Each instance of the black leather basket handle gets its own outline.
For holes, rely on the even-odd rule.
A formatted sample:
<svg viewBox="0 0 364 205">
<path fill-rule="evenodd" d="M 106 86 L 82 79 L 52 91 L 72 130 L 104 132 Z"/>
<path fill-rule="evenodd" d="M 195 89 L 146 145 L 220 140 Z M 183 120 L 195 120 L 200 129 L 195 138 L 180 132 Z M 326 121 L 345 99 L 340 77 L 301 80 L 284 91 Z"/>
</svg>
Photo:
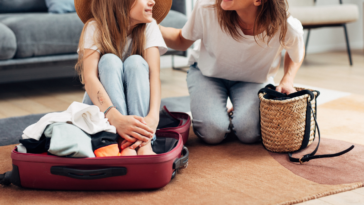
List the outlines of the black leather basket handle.
<svg viewBox="0 0 364 205">
<path fill-rule="evenodd" d="M 290 162 L 299 162 L 300 164 L 304 164 L 302 163 L 307 162 L 313 159 L 324 158 L 336 157 L 344 154 L 354 149 L 354 145 L 353 145 L 345 150 L 342 151 L 337 153 L 332 154 L 316 155 L 315 155 L 319 147 L 320 143 L 320 132 L 316 117 L 315 113 L 314 113 L 310 104 L 310 102 L 307 109 L 310 109 L 314 117 L 315 122 L 317 131 L 318 131 L 319 140 L 316 148 L 312 153 L 304 155 L 303 157 L 299 158 L 295 158 L 291 155 L 294 153 L 290 153 L 288 154 Z"/>
</svg>

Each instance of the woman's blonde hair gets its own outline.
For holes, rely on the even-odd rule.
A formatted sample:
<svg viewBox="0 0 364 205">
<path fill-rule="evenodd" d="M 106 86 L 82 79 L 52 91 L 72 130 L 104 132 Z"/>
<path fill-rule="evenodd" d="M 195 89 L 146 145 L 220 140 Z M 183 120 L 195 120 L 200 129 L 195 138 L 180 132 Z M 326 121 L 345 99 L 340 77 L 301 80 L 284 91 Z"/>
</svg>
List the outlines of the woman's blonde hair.
<svg viewBox="0 0 364 205">
<path fill-rule="evenodd" d="M 101 56 L 107 53 L 111 53 L 116 55 L 121 59 L 123 59 L 124 46 L 126 46 L 128 33 L 130 26 L 130 11 L 135 1 L 136 0 L 92 0 L 91 7 L 91 11 L 94 17 L 86 22 L 82 31 L 79 41 L 79 54 L 78 61 L 75 68 L 80 77 L 81 83 L 84 84 L 83 75 L 84 45 L 84 41 L 85 31 L 89 23 L 94 20 L 97 26 L 95 32 L 98 35 L 94 35 L 94 42 L 97 42 L 96 46 L 97 46 L 101 54 Z M 132 35 L 132 42 L 130 46 L 132 46 L 131 55 L 137 54 L 143 56 L 145 41 L 145 35 L 146 23 L 135 26 L 130 34 Z"/>
<path fill-rule="evenodd" d="M 288 8 L 288 4 L 287 0 L 262 0 L 262 4 L 258 8 L 258 14 L 256 17 L 253 30 L 254 36 L 255 37 L 263 31 L 261 38 L 261 40 L 267 40 L 267 45 L 275 34 L 280 30 L 279 42 L 284 46 L 284 43 L 287 31 L 287 18 L 289 17 Z M 236 11 L 226 11 L 221 8 L 221 4 L 222 0 L 216 0 L 216 2 L 213 6 L 217 13 L 219 23 L 222 30 L 230 34 L 235 40 L 239 40 L 243 37 L 239 31 L 240 28 L 239 23 L 239 17 Z"/>
</svg>

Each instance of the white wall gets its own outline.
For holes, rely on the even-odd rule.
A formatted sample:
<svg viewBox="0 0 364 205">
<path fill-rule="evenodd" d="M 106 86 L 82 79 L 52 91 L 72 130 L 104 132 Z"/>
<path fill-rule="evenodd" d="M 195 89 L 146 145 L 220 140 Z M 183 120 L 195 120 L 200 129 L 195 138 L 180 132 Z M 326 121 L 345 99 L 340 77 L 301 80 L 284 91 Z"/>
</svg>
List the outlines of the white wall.
<svg viewBox="0 0 364 205">
<path fill-rule="evenodd" d="M 316 53 L 337 50 L 346 50 L 346 45 L 344 33 L 342 26 L 335 28 L 325 28 L 315 29 L 311 30 L 310 38 L 308 48 L 308 53 Z M 357 22 L 347 24 L 351 49 L 364 49 L 364 43 L 363 27 L 364 23 L 363 18 L 363 14 L 364 0 L 343 0 L 343 4 L 356 4 L 359 8 L 359 18 Z M 171 56 L 162 56 L 161 68 L 171 68 Z M 339 4 L 339 0 L 317 0 L 317 6 Z M 187 59 L 180 57 L 175 57 L 176 66 L 183 66 L 187 65 Z M 192 8 L 192 1 L 194 2 L 197 0 L 186 0 L 187 6 L 187 15 L 189 16 L 191 12 Z M 307 30 L 304 37 L 306 39 Z"/>
</svg>

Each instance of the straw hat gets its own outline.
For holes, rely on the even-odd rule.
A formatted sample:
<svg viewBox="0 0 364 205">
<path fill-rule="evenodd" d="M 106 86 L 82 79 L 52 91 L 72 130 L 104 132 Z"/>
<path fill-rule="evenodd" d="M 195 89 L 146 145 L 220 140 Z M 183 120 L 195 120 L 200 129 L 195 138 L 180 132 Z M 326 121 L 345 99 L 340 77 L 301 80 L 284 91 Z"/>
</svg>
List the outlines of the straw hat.
<svg viewBox="0 0 364 205">
<path fill-rule="evenodd" d="M 167 15 L 172 5 L 172 0 L 155 0 L 155 4 L 153 8 L 153 18 L 157 21 L 158 25 Z M 93 17 L 91 10 L 91 0 L 74 0 L 76 11 L 80 19 L 85 23 L 91 18 Z"/>
</svg>

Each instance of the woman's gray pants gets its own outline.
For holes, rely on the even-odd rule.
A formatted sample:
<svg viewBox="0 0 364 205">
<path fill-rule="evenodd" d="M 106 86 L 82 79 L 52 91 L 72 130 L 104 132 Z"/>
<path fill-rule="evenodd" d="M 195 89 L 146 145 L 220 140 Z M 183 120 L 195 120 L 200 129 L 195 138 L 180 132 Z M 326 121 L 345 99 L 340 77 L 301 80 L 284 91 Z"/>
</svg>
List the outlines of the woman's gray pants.
<svg viewBox="0 0 364 205">
<path fill-rule="evenodd" d="M 191 109 L 193 120 L 193 127 L 196 135 L 202 139 L 207 143 L 212 144 L 217 144 L 223 141 L 227 135 L 232 130 L 242 143 L 254 143 L 260 140 L 259 106 L 258 91 L 266 85 L 266 84 L 235 81 L 231 81 L 218 78 L 207 77 L 203 75 L 195 62 L 195 64 L 191 66 L 187 76 L 187 82 L 191 100 Z M 226 105 L 228 97 L 229 97 L 234 107 L 234 111 L 232 116 L 231 125 Z"/>
</svg>

